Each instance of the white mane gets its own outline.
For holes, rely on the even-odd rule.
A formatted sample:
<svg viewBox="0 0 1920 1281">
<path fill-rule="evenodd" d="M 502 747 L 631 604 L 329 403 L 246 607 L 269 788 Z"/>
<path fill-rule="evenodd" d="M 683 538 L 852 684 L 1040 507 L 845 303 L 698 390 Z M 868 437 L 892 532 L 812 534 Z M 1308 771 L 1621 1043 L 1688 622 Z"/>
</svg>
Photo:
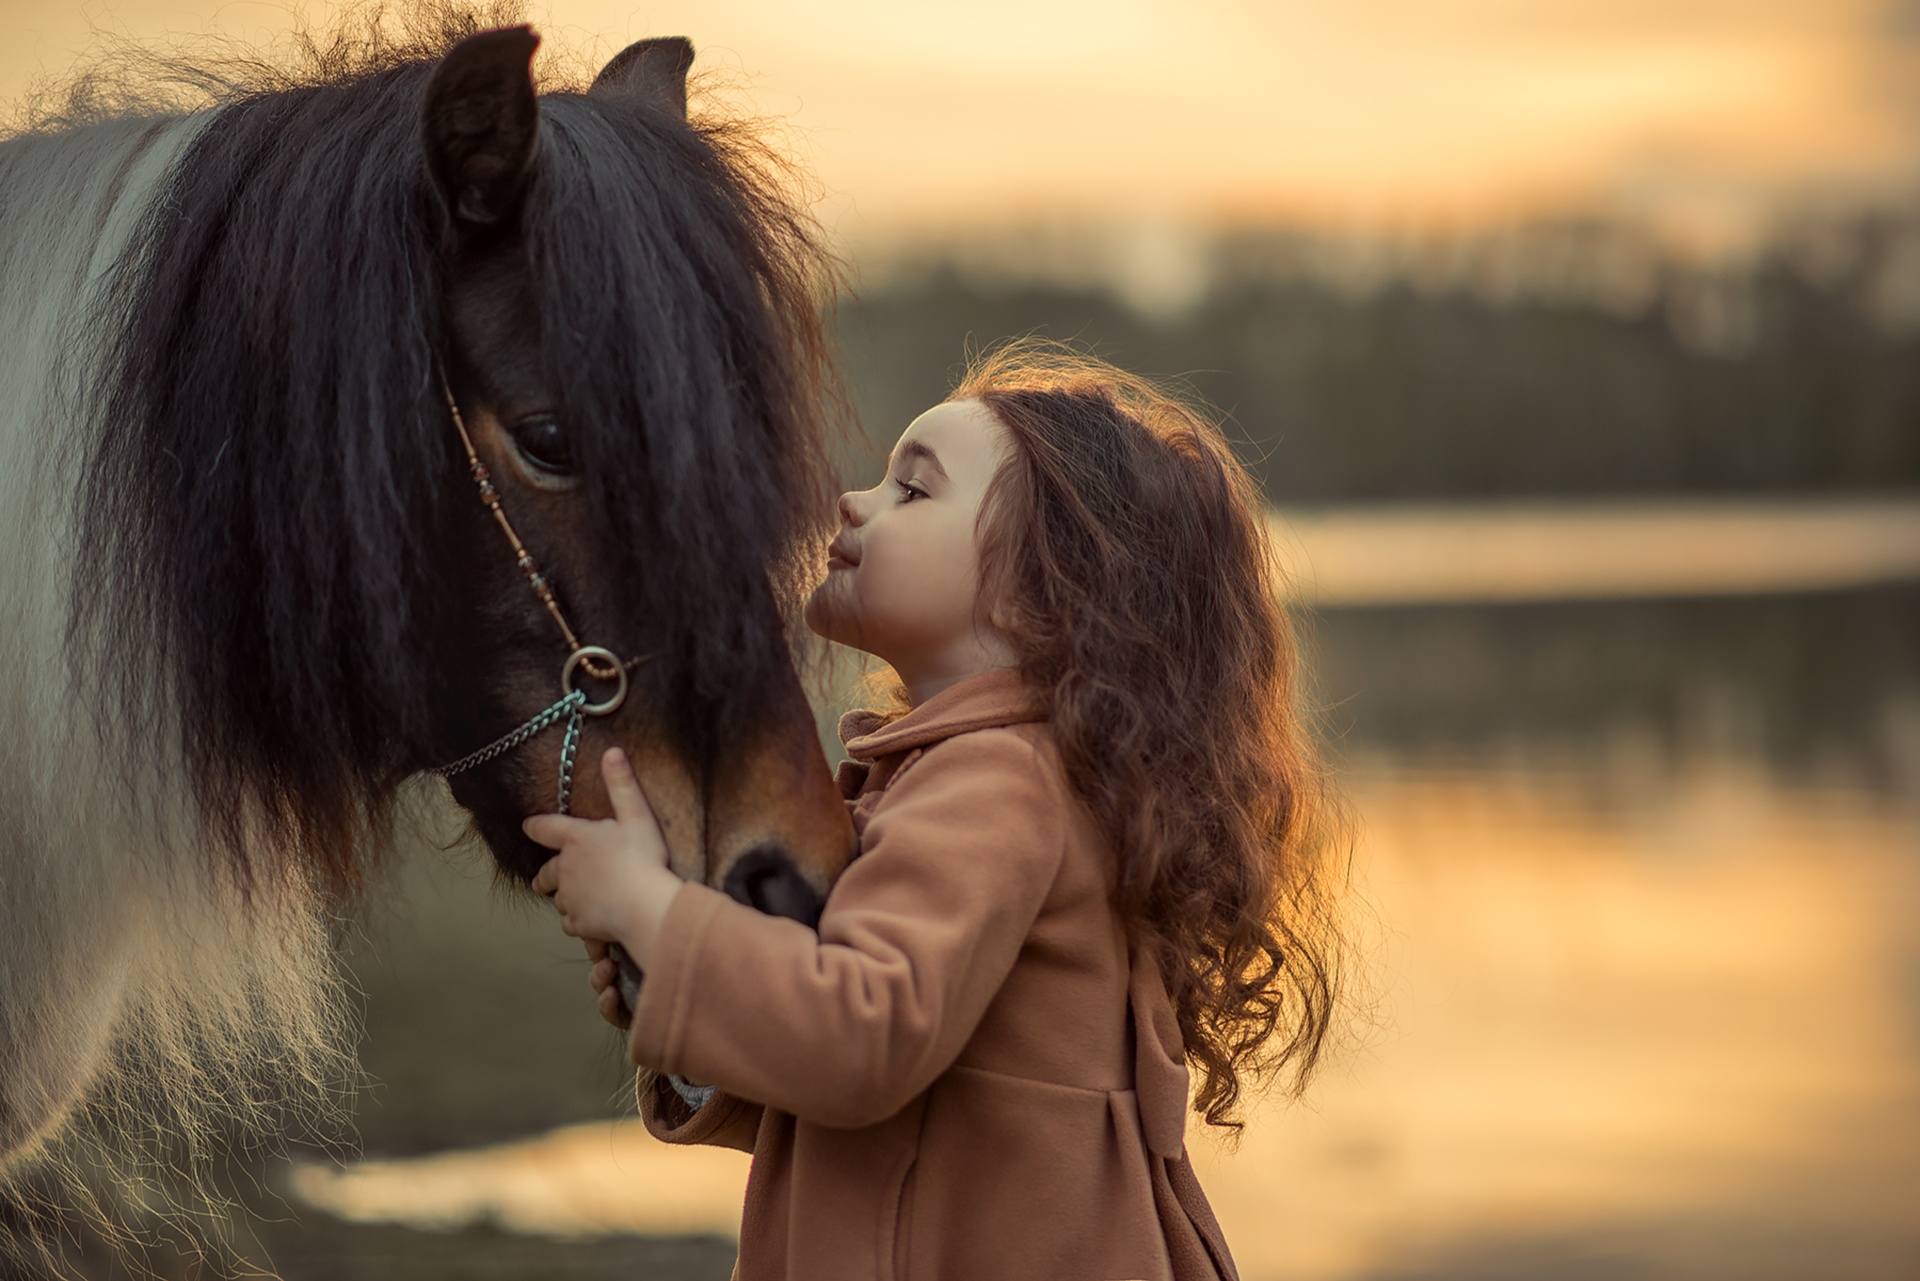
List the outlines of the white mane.
<svg viewBox="0 0 1920 1281">
<path fill-rule="evenodd" d="M 106 667 L 143 664 L 147 656 L 80 633 L 71 602 L 78 475 L 101 428 L 91 408 L 111 327 L 91 322 L 87 308 L 204 116 L 122 120 L 0 142 L 0 457 L 0 547 L 0 650 L 9 665 L 0 686 L 0 1271 L 51 1264 L 42 1232 L 85 1232 L 126 1239 L 147 1215 L 204 1217 L 214 1208 L 206 1180 L 228 1135 L 332 1122 L 353 1064 L 325 909 L 289 852 L 260 851 L 258 880 L 245 895 L 205 853 L 187 815 L 173 735 L 138 743 L 96 694 Z M 142 761 L 139 777 L 127 777 L 125 760 Z"/>
</svg>

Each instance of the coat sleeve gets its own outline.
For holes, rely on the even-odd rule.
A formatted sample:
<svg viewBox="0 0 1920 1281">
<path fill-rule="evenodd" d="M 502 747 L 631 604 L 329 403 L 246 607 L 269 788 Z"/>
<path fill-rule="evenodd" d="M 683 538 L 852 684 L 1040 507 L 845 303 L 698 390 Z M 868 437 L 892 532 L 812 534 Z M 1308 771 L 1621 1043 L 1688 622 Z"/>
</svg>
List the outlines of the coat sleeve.
<svg viewBox="0 0 1920 1281">
<path fill-rule="evenodd" d="M 692 1110 L 661 1074 L 642 1067 L 637 1076 L 636 1091 L 639 1111 L 646 1129 L 658 1139 L 671 1144 L 721 1146 L 751 1153 L 754 1149 L 764 1106 L 719 1091 L 698 1111 Z"/>
<path fill-rule="evenodd" d="M 862 852 L 833 887 L 817 933 L 800 923 L 759 913 L 705 886 L 689 883 L 676 895 L 658 933 L 633 1021 L 630 1048 L 636 1063 L 701 1081 L 819 1124 L 854 1128 L 887 1118 L 929 1086 L 959 1055 L 1014 963 L 1061 865 L 1066 827 L 1064 779 L 1027 739 L 1007 729 L 963 733 L 934 746 L 895 780 L 865 828 Z"/>
</svg>

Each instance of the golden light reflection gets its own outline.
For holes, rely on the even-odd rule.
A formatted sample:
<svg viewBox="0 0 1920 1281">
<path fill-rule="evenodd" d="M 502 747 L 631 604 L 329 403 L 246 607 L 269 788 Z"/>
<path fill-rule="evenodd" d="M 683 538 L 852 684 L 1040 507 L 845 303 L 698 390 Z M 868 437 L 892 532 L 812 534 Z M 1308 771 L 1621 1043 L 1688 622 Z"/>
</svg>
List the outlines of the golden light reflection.
<svg viewBox="0 0 1920 1281">
<path fill-rule="evenodd" d="M 1288 589 L 1300 600 L 1318 606 L 1370 606 L 1457 602 L 1678 597 L 1824 591 L 1920 579 L 1920 500 L 1903 498 L 1871 500 L 1672 500 L 1552 501 L 1299 509 L 1271 513 L 1268 523 L 1289 576 Z"/>
<path fill-rule="evenodd" d="M 1920 1055 L 1911 993 L 1901 987 L 1914 960 L 1920 821 L 1855 794 L 1790 791 L 1734 769 L 1708 769 L 1672 780 L 1632 805 L 1600 805 L 1582 776 L 1375 772 L 1353 786 L 1364 829 L 1356 864 L 1375 929 L 1365 968 L 1378 1006 L 1360 1047 L 1341 1053 L 1303 1106 L 1257 1113 L 1238 1152 L 1228 1156 L 1194 1126 L 1188 1140 L 1202 1179 L 1248 1280 L 1352 1277 L 1466 1255 L 1481 1244 L 1579 1236 L 1655 1262 L 1717 1249 L 1727 1225 L 1764 1225 L 1777 1275 L 1801 1247 L 1817 1272 L 1825 1242 L 1920 1235 Z M 447 1228 L 477 1222 L 560 1237 L 620 1232 L 733 1231 L 746 1165 L 735 1153 L 668 1151 L 628 1122 L 572 1127 L 524 1143 L 422 1159 L 300 1170 L 294 1188 L 311 1205 L 351 1219 Z"/>
<path fill-rule="evenodd" d="M 310 1206 L 353 1221 L 402 1223 L 425 1231 L 448 1231 L 486 1223 L 505 1231 L 569 1238 L 625 1232 L 737 1235 L 748 1162 L 746 1154 L 714 1148 L 671 1148 L 651 1138 L 637 1122 L 575 1124 L 526 1141 L 405 1160 L 360 1162 L 343 1170 L 316 1164 L 295 1165 L 289 1180 L 293 1193 Z"/>
<path fill-rule="evenodd" d="M 1535 778 L 1460 775 L 1375 779 L 1361 790 L 1366 876 L 1382 922 L 1383 1028 L 1373 1047 L 1323 1078 L 1308 1106 L 1255 1122 L 1235 1157 L 1194 1142 L 1195 1160 L 1248 1277 L 1345 1277 L 1461 1252 L 1475 1243 L 1586 1237 L 1630 1252 L 1636 1230 L 1680 1225 L 1666 1249 L 1698 1249 L 1731 1222 L 1799 1232 L 1809 1241 L 1872 1225 L 1884 1236 L 1920 1229 L 1920 1079 L 1910 995 L 1900 987 L 1913 945 L 1910 910 L 1920 882 L 1914 827 L 1842 797 L 1785 794 L 1740 773 L 1707 772 L 1682 780 L 1655 804 L 1611 813 Z"/>
</svg>

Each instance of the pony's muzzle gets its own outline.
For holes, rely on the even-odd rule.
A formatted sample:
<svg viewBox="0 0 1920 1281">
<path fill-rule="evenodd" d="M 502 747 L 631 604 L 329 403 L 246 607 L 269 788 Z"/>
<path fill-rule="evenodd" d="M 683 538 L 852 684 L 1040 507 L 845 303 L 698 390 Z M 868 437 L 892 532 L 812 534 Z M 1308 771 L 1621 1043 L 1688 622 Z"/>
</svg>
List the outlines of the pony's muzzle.
<svg viewBox="0 0 1920 1281">
<path fill-rule="evenodd" d="M 795 920 L 816 929 L 826 898 L 795 867 L 790 853 L 776 841 L 754 846 L 736 859 L 724 876 L 720 889 L 730 897 L 763 913 Z M 629 1016 L 637 1007 L 644 974 L 617 944 L 609 950 L 617 968 L 617 985 Z"/>
<path fill-rule="evenodd" d="M 770 915 L 786 917 L 817 928 L 826 896 L 798 871 L 790 853 L 778 842 L 756 845 L 738 857 L 726 872 L 720 889 L 738 901 Z"/>
</svg>

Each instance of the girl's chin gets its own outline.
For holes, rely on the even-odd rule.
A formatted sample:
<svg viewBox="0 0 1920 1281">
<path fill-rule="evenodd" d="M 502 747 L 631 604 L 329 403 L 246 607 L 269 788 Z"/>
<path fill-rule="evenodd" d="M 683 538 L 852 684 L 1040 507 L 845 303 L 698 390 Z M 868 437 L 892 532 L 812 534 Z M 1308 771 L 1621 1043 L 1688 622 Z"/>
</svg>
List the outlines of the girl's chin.
<svg viewBox="0 0 1920 1281">
<path fill-rule="evenodd" d="M 803 607 L 803 620 L 810 631 L 824 639 L 844 643 L 843 638 L 847 630 L 842 612 L 829 597 L 828 587 L 830 579 L 816 586 Z"/>
<path fill-rule="evenodd" d="M 871 638 L 863 635 L 856 617 L 835 607 L 835 602 L 822 600 L 817 589 L 807 602 L 803 612 L 803 620 L 810 631 L 820 638 L 879 657 L 870 646 Z"/>
</svg>

